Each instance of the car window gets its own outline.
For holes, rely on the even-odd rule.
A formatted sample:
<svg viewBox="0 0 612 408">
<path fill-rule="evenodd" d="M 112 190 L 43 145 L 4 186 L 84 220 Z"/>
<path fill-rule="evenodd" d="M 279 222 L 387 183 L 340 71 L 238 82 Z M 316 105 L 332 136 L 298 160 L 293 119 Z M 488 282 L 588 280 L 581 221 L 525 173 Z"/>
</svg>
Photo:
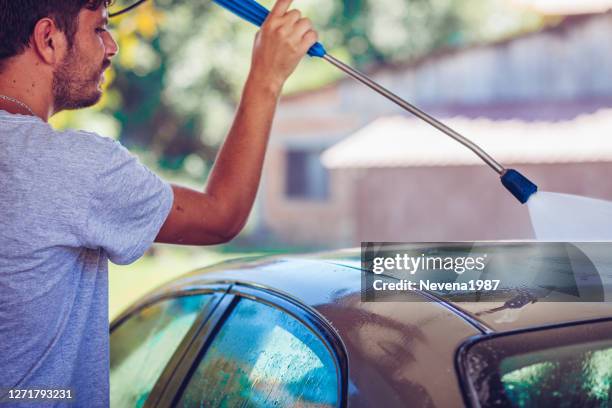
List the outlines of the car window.
<svg viewBox="0 0 612 408">
<path fill-rule="evenodd" d="M 189 381 L 178 405 L 182 407 L 204 406 L 229 407 L 282 407 L 289 406 L 312 407 L 333 407 L 338 405 L 338 377 L 335 360 L 323 341 L 308 328 L 292 316 L 274 307 L 242 297 L 208 349 Z"/>
<path fill-rule="evenodd" d="M 475 393 L 472 400 L 477 399 L 479 405 L 485 407 L 608 407 L 612 406 L 612 322 L 599 322 L 506 335 L 484 339 L 471 346 L 462 362 L 463 372 Z"/>
<path fill-rule="evenodd" d="M 209 294 L 201 294 L 164 300 L 149 306 L 134 314 L 112 331 L 110 338 L 110 389 L 111 407 L 139 407 L 143 406 L 159 376 L 198 315 L 213 296 Z"/>
</svg>

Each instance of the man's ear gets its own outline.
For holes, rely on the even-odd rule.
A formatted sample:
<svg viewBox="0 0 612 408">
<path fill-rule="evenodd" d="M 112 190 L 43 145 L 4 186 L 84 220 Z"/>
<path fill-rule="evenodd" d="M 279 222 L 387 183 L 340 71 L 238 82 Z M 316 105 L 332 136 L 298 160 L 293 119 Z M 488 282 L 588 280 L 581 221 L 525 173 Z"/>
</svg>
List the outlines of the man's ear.
<svg viewBox="0 0 612 408">
<path fill-rule="evenodd" d="M 65 34 L 59 29 L 53 19 L 47 17 L 40 19 L 36 24 L 31 39 L 33 48 L 43 61 L 48 64 L 54 65 L 61 61 L 67 50 L 68 44 Z"/>
</svg>

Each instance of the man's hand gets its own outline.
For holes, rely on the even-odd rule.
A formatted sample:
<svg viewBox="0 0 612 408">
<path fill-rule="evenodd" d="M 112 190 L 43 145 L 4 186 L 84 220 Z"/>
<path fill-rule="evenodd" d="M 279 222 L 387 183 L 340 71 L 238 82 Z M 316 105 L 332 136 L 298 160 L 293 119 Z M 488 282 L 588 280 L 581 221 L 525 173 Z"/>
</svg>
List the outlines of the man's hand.
<svg viewBox="0 0 612 408">
<path fill-rule="evenodd" d="M 257 35 L 255 41 L 252 59 L 250 77 L 258 81 L 262 81 L 272 87 L 273 90 L 279 92 L 286 80 L 295 69 L 308 50 L 318 39 L 317 33 L 313 30 L 311 21 L 307 18 L 303 18 L 298 10 L 288 10 L 293 0 L 277 0 Z"/>
<path fill-rule="evenodd" d="M 311 46 L 317 41 L 317 35 L 313 30 L 309 20 L 302 17 L 297 10 L 287 11 L 292 0 L 278 0 L 262 27 L 255 40 L 251 69 L 233 125 L 212 169 L 205 192 L 201 192 L 173 185 L 174 204 L 157 237 L 156 242 L 190 245 L 207 245 L 227 242 L 240 232 L 245 224 L 252 207 L 259 184 L 269 135 L 278 99 L 284 83 Z"/>
</svg>

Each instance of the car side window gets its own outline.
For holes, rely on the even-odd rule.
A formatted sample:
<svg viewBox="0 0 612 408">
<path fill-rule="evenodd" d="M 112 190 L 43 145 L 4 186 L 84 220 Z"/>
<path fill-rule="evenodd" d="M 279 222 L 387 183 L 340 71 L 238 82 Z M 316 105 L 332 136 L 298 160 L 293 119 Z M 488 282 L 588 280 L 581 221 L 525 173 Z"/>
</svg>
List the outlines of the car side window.
<svg viewBox="0 0 612 408">
<path fill-rule="evenodd" d="M 212 294 L 200 294 L 173 298 L 160 301 L 142 309 L 135 313 L 113 330 L 110 336 L 110 399 L 112 407 L 142 407 L 159 377 L 183 338 L 201 311 L 212 298 Z"/>
<path fill-rule="evenodd" d="M 242 297 L 212 342 L 188 383 L 178 403 L 178 407 L 208 406 L 229 407 L 266 407 L 270 406 L 331 407 L 338 406 L 339 387 L 336 360 L 321 339 L 312 331 L 294 317 L 279 309 L 247 298 Z"/>
</svg>

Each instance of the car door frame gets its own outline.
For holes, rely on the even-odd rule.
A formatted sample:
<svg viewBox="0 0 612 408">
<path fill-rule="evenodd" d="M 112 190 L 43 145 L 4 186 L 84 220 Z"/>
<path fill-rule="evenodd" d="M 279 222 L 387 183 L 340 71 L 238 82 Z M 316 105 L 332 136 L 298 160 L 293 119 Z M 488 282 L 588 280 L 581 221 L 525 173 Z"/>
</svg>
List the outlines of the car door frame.
<svg viewBox="0 0 612 408">
<path fill-rule="evenodd" d="M 306 305 L 298 299 L 293 296 L 268 287 L 246 282 L 225 282 L 225 290 L 212 309 L 203 313 L 198 317 L 174 355 L 162 373 L 145 404 L 145 408 L 154 407 L 165 407 L 172 406 L 181 396 L 189 381 L 212 342 L 240 300 L 244 298 L 266 304 L 292 316 L 319 338 L 323 343 L 334 360 L 338 385 L 338 406 L 343 408 L 347 406 L 348 394 L 348 360 L 346 348 L 339 335 L 330 323 L 315 309 Z M 224 286 L 214 285 L 220 290 Z"/>
</svg>

